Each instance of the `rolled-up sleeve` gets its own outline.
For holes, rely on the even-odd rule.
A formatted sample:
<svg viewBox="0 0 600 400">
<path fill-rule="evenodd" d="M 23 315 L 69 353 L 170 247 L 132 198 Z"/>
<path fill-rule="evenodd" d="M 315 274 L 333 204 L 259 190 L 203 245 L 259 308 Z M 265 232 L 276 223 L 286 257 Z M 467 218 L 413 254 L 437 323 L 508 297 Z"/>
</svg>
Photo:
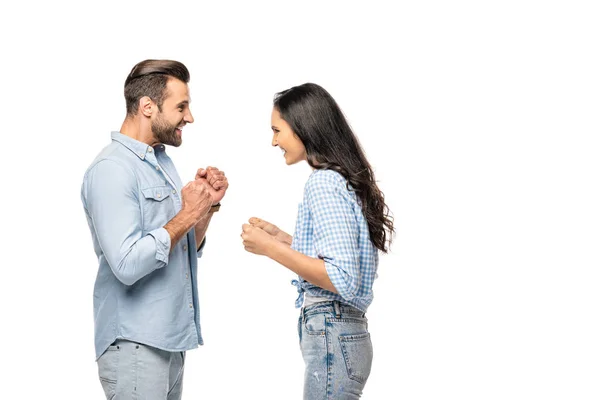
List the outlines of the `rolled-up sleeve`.
<svg viewBox="0 0 600 400">
<path fill-rule="evenodd" d="M 162 261 L 167 265 L 169 257 L 171 242 L 170 235 L 164 227 L 162 227 L 152 231 L 147 234 L 151 236 L 155 239 L 156 249 L 156 260 Z"/>
<path fill-rule="evenodd" d="M 306 201 L 309 207 L 314 227 L 315 248 L 319 258 L 323 258 L 328 276 L 340 296 L 347 300 L 353 299 L 358 293 L 360 286 L 360 257 L 358 239 L 359 232 L 352 201 L 343 181 L 335 179 L 333 175 L 323 174 L 316 174 L 308 181 L 305 189 Z"/>
<path fill-rule="evenodd" d="M 158 228 L 143 236 L 142 222 L 136 178 L 133 171 L 113 160 L 102 160 L 89 170 L 84 180 L 83 193 L 87 215 L 92 219 L 96 237 L 103 254 L 116 277 L 124 284 L 131 285 L 154 270 L 164 267 L 168 262 L 171 243 L 169 233 L 163 228 Z"/>
</svg>

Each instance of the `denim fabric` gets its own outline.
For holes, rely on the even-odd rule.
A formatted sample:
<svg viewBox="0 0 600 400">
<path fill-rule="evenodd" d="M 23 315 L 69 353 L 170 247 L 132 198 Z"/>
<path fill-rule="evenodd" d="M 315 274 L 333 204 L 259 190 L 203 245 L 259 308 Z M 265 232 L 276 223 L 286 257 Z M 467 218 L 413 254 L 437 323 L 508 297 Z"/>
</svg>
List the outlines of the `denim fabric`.
<svg viewBox="0 0 600 400">
<path fill-rule="evenodd" d="M 373 350 L 366 317 L 362 311 L 348 305 L 341 304 L 337 301 L 325 301 L 303 308 L 299 320 L 299 328 L 300 346 L 305 363 L 304 390 L 304 400 L 352 400 L 360 398 L 363 389 L 370 374 L 373 355 Z"/>
<path fill-rule="evenodd" d="M 97 361 L 100 380 L 106 396 L 107 400 L 125 400 L 134 399 L 157 400 L 181 400 L 185 352 L 169 352 L 134 342 L 123 340 L 119 340 L 109 346 Z"/>
<path fill-rule="evenodd" d="M 117 339 L 126 339 L 173 352 L 190 350 L 203 343 L 201 335 L 197 283 L 198 258 L 203 251 L 196 249 L 195 230 L 191 229 L 171 250 L 171 238 L 163 226 L 180 211 L 182 183 L 173 163 L 166 153 L 164 145 L 149 146 L 120 133 L 112 132 L 112 142 L 97 157 L 85 174 L 81 195 L 98 262 L 98 271 L 93 293 L 96 360 Z"/>
</svg>

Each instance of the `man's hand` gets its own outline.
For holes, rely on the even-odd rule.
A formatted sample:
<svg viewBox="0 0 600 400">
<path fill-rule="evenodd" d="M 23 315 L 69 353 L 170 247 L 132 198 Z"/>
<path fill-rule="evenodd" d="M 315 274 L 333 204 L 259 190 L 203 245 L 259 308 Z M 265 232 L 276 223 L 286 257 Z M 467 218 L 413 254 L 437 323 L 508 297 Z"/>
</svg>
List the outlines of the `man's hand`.
<svg viewBox="0 0 600 400">
<path fill-rule="evenodd" d="M 292 243 L 292 236 L 283 231 L 275 225 L 266 221 L 256 217 L 249 218 L 249 223 L 253 226 L 261 229 L 273 237 L 280 242 L 287 244 L 290 247 Z"/>
<path fill-rule="evenodd" d="M 224 173 L 217 168 L 209 166 L 205 169 L 202 168 L 198 169 L 195 177 L 196 181 L 201 182 L 206 187 L 212 198 L 212 204 L 214 205 L 219 203 L 224 197 L 228 187 L 228 181 Z"/>
<path fill-rule="evenodd" d="M 182 198 L 182 212 L 190 216 L 193 220 L 196 223 L 207 214 L 212 204 L 212 199 L 211 194 L 204 184 L 198 180 L 190 182 L 184 186 L 181 192 Z"/>
<path fill-rule="evenodd" d="M 195 180 L 190 182 L 183 187 L 181 192 L 182 204 L 182 208 L 164 227 L 169 234 L 171 241 L 171 249 L 185 236 L 188 231 L 202 220 L 209 212 L 212 202 L 212 198 L 209 191 L 200 180 Z"/>
</svg>

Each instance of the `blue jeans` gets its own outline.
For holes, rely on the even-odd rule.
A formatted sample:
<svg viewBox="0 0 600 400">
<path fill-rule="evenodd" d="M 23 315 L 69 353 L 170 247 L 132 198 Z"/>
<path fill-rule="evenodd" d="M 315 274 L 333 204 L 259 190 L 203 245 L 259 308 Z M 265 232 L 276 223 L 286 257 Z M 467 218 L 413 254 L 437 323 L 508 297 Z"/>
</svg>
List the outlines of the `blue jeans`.
<svg viewBox="0 0 600 400">
<path fill-rule="evenodd" d="M 126 340 L 118 340 L 101 355 L 97 362 L 100 380 L 107 399 L 112 400 L 140 399 L 151 400 L 181 400 L 185 352 L 169 352 Z"/>
<path fill-rule="evenodd" d="M 328 301 L 314 304 L 302 309 L 299 321 L 300 346 L 305 363 L 304 390 L 304 400 L 352 400 L 360 398 L 363 389 L 369 376 L 371 369 L 373 353 L 372 345 L 365 315 L 362 311 L 348 305 L 341 304 L 337 301 Z"/>
</svg>

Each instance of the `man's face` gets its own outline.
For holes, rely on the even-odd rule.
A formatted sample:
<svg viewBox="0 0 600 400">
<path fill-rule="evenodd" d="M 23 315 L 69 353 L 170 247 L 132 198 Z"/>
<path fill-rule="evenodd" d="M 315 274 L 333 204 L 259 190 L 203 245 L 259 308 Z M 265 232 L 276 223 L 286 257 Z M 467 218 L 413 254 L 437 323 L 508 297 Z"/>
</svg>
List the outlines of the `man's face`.
<svg viewBox="0 0 600 400">
<path fill-rule="evenodd" d="M 152 116 L 151 128 L 157 142 L 176 147 L 180 146 L 182 142 L 182 128 L 188 123 L 192 123 L 194 120 L 189 107 L 190 99 L 188 85 L 180 80 L 173 78 L 169 78 L 166 87 L 166 96 L 162 105 L 162 110 Z"/>
</svg>

